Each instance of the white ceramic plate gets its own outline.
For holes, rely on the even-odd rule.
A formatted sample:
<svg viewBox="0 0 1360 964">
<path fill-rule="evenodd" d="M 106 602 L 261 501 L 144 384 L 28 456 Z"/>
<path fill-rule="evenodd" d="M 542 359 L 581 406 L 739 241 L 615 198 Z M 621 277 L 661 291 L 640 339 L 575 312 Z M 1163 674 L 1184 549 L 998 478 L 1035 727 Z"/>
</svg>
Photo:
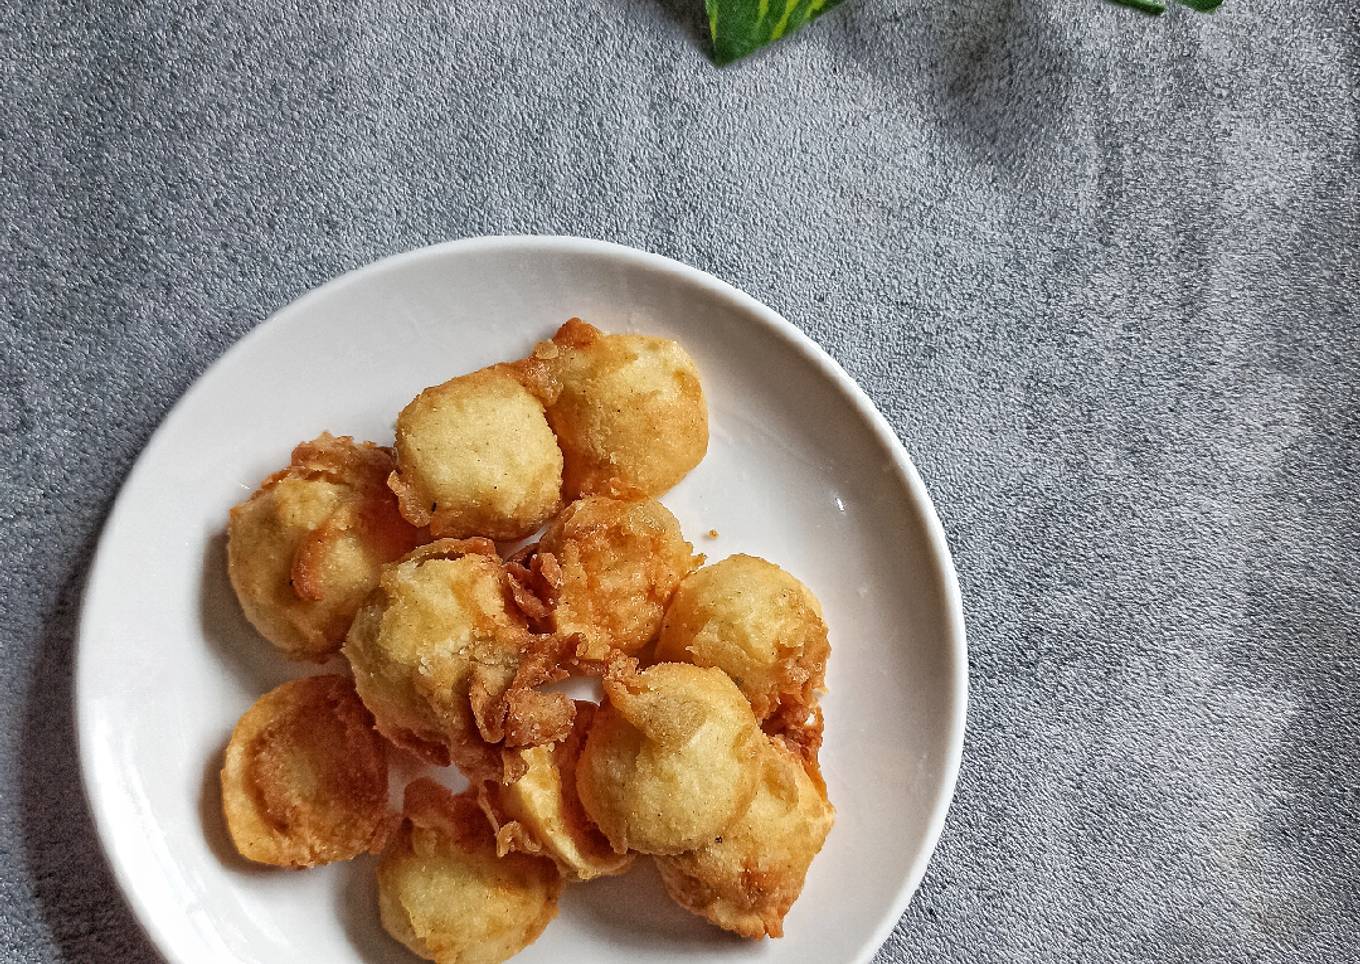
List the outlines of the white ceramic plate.
<svg viewBox="0 0 1360 964">
<path fill-rule="evenodd" d="M 89 578 L 81 622 L 75 692 L 81 763 L 94 818 L 117 879 L 156 946 L 172 961 L 414 961 L 383 934 L 377 920 L 372 857 L 302 873 L 255 869 L 233 854 L 221 818 L 216 776 L 230 728 L 256 697 L 285 679 L 316 671 L 284 662 L 243 620 L 226 577 L 223 529 L 227 510 L 286 460 L 293 444 L 323 430 L 388 441 L 396 411 L 421 388 L 492 362 L 520 356 L 572 314 L 612 331 L 634 330 L 679 338 L 696 358 L 711 407 L 712 441 L 706 460 L 665 498 L 694 544 L 712 560 L 743 551 L 773 559 L 806 582 L 822 600 L 832 633 L 823 769 L 839 819 L 779 940 L 747 944 L 670 905 L 647 861 L 627 877 L 567 888 L 557 920 L 517 961 L 665 962 L 770 961 L 827 964 L 868 960 L 898 919 L 920 879 L 943 823 L 960 757 L 966 695 L 965 641 L 957 585 L 943 534 L 923 485 L 889 426 L 847 374 L 793 326 L 743 293 L 693 268 L 621 246 L 570 238 L 487 238 L 450 243 L 391 258 L 335 280 L 290 305 L 235 346 L 187 392 L 146 447 L 110 515 Z"/>
</svg>

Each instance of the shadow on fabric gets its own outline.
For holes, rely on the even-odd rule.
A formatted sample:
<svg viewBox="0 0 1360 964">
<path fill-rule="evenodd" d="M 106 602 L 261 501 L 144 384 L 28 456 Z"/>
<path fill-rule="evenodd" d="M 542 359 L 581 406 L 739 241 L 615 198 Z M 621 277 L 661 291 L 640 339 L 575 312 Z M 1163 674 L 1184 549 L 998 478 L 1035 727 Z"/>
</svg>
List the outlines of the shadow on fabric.
<svg viewBox="0 0 1360 964">
<path fill-rule="evenodd" d="M 114 961 L 125 964 L 160 960 L 124 901 L 102 854 L 80 781 L 73 711 L 73 652 L 80 598 L 89 562 L 103 517 L 77 554 L 48 613 L 34 680 L 25 709 L 23 743 L 27 755 L 21 778 L 22 829 L 26 864 L 47 929 L 66 960 L 84 962 Z M 121 938 L 115 945 L 108 942 L 111 933 Z"/>
<path fill-rule="evenodd" d="M 999 174 L 1019 180 L 1051 175 L 1056 168 L 1045 161 L 1065 158 L 1072 133 L 1073 98 L 1084 83 L 1070 40 L 1061 37 L 1041 6 L 1025 0 L 967 0 L 959 4 L 901 6 L 895 3 L 846 3 L 821 19 L 808 35 L 833 48 L 838 60 L 855 66 L 893 94 L 893 100 L 923 113 L 943 137 L 975 162 L 991 165 Z"/>
<path fill-rule="evenodd" d="M 659 9 L 665 18 L 673 22 L 691 43 L 695 47 L 708 57 L 710 50 L 709 28 L 703 0 L 644 0 L 645 5 Z"/>
</svg>

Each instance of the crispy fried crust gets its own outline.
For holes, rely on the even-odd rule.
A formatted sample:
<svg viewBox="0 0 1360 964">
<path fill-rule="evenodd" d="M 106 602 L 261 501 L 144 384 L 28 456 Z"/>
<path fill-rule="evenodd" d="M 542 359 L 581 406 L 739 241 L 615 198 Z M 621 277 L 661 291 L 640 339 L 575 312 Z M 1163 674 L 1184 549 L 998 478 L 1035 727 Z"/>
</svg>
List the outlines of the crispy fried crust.
<svg viewBox="0 0 1360 964">
<path fill-rule="evenodd" d="M 426 778 L 408 785 L 402 824 L 378 864 L 379 915 L 387 932 L 418 956 L 444 964 L 495 964 L 511 957 L 535 941 L 556 914 L 562 879 L 551 860 L 519 853 L 498 855 L 495 839 L 470 790 L 458 796 Z"/>
<path fill-rule="evenodd" d="M 386 482 L 396 495 L 402 515 L 414 525 L 428 525 L 433 535 L 458 537 L 477 535 L 506 540 L 518 539 L 535 531 L 561 506 L 563 457 L 540 400 L 523 385 L 516 369 L 498 364 L 426 389 L 404 408 L 396 420 L 396 468 Z"/>
<path fill-rule="evenodd" d="M 815 769 L 818 765 L 818 757 L 823 740 L 824 716 L 820 705 L 815 704 L 811 707 L 795 706 L 786 703 L 777 713 L 762 722 L 762 727 L 765 733 L 805 761 L 807 765 Z"/>
<path fill-rule="evenodd" d="M 769 741 L 760 780 L 751 804 L 739 819 L 701 848 L 684 854 L 656 858 L 667 893 L 681 905 L 721 927 L 751 939 L 782 936 L 784 918 L 801 892 L 810 864 L 823 845 L 834 821 L 834 811 L 826 796 L 825 785 L 816 766 L 777 740 Z"/>
<path fill-rule="evenodd" d="M 548 623 L 559 636 L 574 639 L 579 660 L 606 661 L 612 651 L 635 655 L 655 637 L 676 587 L 703 559 L 683 537 L 678 521 L 663 505 L 653 499 L 621 500 L 603 497 L 588 497 L 569 504 L 547 529 L 539 543 L 534 560 L 539 570 L 538 585 L 546 585 L 550 596 Z"/>
<path fill-rule="evenodd" d="M 266 479 L 249 499 L 230 510 L 228 529 L 228 567 L 232 583 L 247 618 L 268 639 L 290 658 L 323 661 L 338 650 L 356 611 L 376 582 L 381 565 L 400 557 L 427 537 L 423 530 L 406 522 L 398 513 L 396 501 L 384 484 L 394 465 L 392 450 L 325 433 L 294 448 L 289 466 Z"/>
<path fill-rule="evenodd" d="M 530 356 L 516 364 L 522 381 L 546 404 L 548 421 L 557 437 L 564 459 L 564 493 L 569 499 L 591 494 L 618 496 L 657 496 L 669 489 L 701 461 L 708 446 L 708 411 L 696 366 L 686 351 L 674 340 L 636 335 L 606 335 L 575 317 L 562 326 L 551 341 L 541 342 Z"/>
<path fill-rule="evenodd" d="M 757 764 L 766 742 L 744 697 L 722 671 L 666 662 L 636 673 L 619 663 L 604 679 L 605 700 L 589 732 L 577 769 L 577 790 L 586 812 L 617 852 L 673 854 L 691 850 L 718 835 L 742 813 L 756 789 Z"/>
<path fill-rule="evenodd" d="M 552 615 L 562 588 L 564 577 L 560 566 L 552 554 L 538 551 L 538 544 L 523 547 L 508 560 L 505 566 L 514 600 L 537 632 L 552 632 Z"/>
<path fill-rule="evenodd" d="M 516 851 L 551 857 L 568 880 L 581 881 L 622 873 L 632 865 L 632 854 L 617 854 L 587 816 L 576 793 L 576 769 L 584 740 L 597 710 L 590 702 L 578 701 L 573 729 L 564 741 L 506 753 L 517 758 L 513 769 L 524 769 L 522 775 L 507 784 L 488 782 L 478 788 L 478 801 L 495 831 L 498 853 L 503 854 Z"/>
<path fill-rule="evenodd" d="M 565 695 L 539 692 L 537 686 L 560 678 L 557 639 L 532 634 L 513 600 L 508 577 L 489 540 L 441 540 L 422 547 L 383 571 L 378 587 L 357 615 L 343 649 L 354 670 L 357 688 L 384 737 L 437 765 L 457 764 L 472 781 L 504 778 L 500 747 L 528 746 L 562 739 L 570 729 L 574 706 Z"/>
<path fill-rule="evenodd" d="M 807 587 L 777 565 L 754 556 L 738 554 L 689 574 L 675 593 L 665 617 L 655 651 L 656 660 L 686 662 L 723 669 L 748 698 L 758 719 L 778 718 L 790 724 L 806 719 L 824 687 L 830 647 L 820 605 Z"/>
<path fill-rule="evenodd" d="M 387 765 L 383 743 L 349 678 L 326 674 L 287 682 L 264 695 L 244 714 L 233 731 L 221 776 L 224 811 L 229 832 L 239 852 L 251 861 L 282 867 L 301 868 L 347 859 L 382 847 L 389 825 L 387 817 Z"/>
</svg>

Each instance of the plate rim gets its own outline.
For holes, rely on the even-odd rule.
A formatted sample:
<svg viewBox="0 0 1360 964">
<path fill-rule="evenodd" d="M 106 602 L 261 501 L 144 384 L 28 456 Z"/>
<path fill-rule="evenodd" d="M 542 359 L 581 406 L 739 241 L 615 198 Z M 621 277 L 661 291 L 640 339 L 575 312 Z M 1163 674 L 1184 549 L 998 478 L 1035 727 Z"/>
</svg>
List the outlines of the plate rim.
<svg viewBox="0 0 1360 964">
<path fill-rule="evenodd" d="M 902 440 L 866 392 L 825 349 L 789 320 L 750 294 L 707 272 L 669 257 L 611 241 L 568 235 L 478 235 L 448 240 L 391 254 L 348 270 L 308 290 L 278 308 L 240 337 L 198 374 L 158 423 L 126 474 L 104 520 L 84 578 L 72 650 L 72 714 L 81 788 L 105 864 L 110 870 L 120 895 L 146 938 L 162 959 L 171 960 L 172 945 L 158 924 L 159 917 L 143 904 L 127 868 L 113 858 L 114 825 L 94 789 L 93 735 L 89 716 L 80 711 L 89 682 L 83 669 L 92 608 L 114 522 L 151 456 L 211 375 L 229 364 L 272 325 L 324 296 L 332 295 L 372 274 L 379 274 L 411 262 L 457 254 L 518 251 L 598 255 L 676 276 L 735 303 L 810 362 L 836 385 L 872 429 L 876 439 L 888 454 L 922 517 L 927 553 L 941 580 L 946 652 L 952 665 L 950 694 L 955 704 L 954 713 L 945 722 L 947 746 L 941 791 L 926 822 L 925 843 L 891 902 L 897 911 L 878 925 L 852 964 L 867 964 L 882 946 L 912 901 L 938 844 L 955 794 L 962 758 L 968 703 L 968 659 L 961 590 L 944 529 L 929 493 Z"/>
</svg>

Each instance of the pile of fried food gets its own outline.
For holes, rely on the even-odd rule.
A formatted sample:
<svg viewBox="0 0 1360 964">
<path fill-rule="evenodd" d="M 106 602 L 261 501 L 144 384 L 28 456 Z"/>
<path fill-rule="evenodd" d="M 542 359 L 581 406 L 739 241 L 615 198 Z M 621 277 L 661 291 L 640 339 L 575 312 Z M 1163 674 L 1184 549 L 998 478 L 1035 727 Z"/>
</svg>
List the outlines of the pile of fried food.
<svg viewBox="0 0 1360 964">
<path fill-rule="evenodd" d="M 674 340 L 602 332 L 574 318 L 524 359 L 483 369 L 424 390 L 399 413 L 392 449 L 325 434 L 294 449 L 291 463 L 230 512 L 228 548 L 230 578 L 249 621 L 286 656 L 320 663 L 341 652 L 351 672 L 300 678 L 266 693 L 241 718 L 230 738 L 221 777 L 226 824 L 240 854 L 261 864 L 300 869 L 378 852 L 377 899 L 384 928 L 416 955 L 439 962 L 502 961 L 534 941 L 554 916 L 562 884 L 627 872 L 638 854 L 654 858 L 667 891 L 681 906 L 747 938 L 776 937 L 834 820 L 817 761 L 828 640 L 820 606 L 807 587 L 775 564 L 744 554 L 705 566 L 658 497 L 698 465 L 708 446 L 708 411 L 693 359 Z M 470 786 L 457 794 L 426 776 L 407 784 L 401 814 L 389 813 L 389 754 L 402 751 L 432 766 L 456 766 Z M 602 703 L 573 700 L 550 685 L 574 676 L 600 679 Z M 502 557 L 496 544 L 522 541 L 543 529 L 537 541 Z"/>
</svg>

